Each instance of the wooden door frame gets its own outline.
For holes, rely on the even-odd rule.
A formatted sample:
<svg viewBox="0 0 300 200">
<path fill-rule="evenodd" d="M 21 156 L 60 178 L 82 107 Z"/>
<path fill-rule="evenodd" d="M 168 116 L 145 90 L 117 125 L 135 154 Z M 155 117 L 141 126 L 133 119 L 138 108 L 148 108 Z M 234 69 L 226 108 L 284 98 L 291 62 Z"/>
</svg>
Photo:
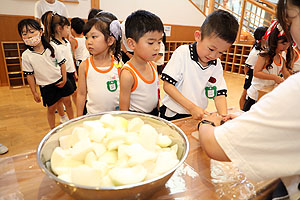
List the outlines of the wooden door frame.
<svg viewBox="0 0 300 200">
<path fill-rule="evenodd" d="M 91 8 L 95 8 L 100 9 L 100 0 L 91 0 Z"/>
</svg>

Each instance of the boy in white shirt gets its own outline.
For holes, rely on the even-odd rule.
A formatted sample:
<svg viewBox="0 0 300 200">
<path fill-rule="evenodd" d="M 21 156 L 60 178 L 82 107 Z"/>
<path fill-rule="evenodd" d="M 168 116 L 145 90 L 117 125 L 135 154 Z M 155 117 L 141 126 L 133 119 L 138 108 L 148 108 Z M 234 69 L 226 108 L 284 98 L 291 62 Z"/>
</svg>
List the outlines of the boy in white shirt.
<svg viewBox="0 0 300 200">
<path fill-rule="evenodd" d="M 201 119 L 206 111 L 205 110 L 208 104 L 208 99 L 214 99 L 217 112 L 222 115 L 227 114 L 227 101 L 226 103 L 227 89 L 223 74 L 223 68 L 218 58 L 230 47 L 235 40 L 239 26 L 235 17 L 228 12 L 223 10 L 218 10 L 208 15 L 201 27 L 201 30 L 194 33 L 196 42 L 189 45 L 183 45 L 176 49 L 162 73 L 163 87 L 166 93 L 162 101 L 163 106 L 160 109 L 161 117 L 169 120 L 173 120 L 185 117 L 191 116 L 195 119 Z"/>
</svg>

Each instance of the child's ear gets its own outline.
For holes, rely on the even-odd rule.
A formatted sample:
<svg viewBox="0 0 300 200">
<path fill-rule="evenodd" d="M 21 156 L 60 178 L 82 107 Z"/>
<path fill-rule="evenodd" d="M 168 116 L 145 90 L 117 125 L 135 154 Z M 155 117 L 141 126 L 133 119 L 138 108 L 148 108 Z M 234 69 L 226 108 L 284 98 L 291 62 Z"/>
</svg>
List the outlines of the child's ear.
<svg viewBox="0 0 300 200">
<path fill-rule="evenodd" d="M 201 41 L 201 31 L 197 30 L 197 32 L 196 30 L 194 34 L 195 40 L 196 41 L 198 41 L 196 42 Z"/>
<path fill-rule="evenodd" d="M 115 38 L 113 36 L 109 36 L 107 43 L 109 47 L 110 46 L 113 45 L 114 41 L 115 43 Z"/>
<path fill-rule="evenodd" d="M 135 39 L 134 41 L 132 38 L 127 38 L 126 42 L 127 42 L 128 47 L 133 50 L 135 49 L 136 45 Z"/>
</svg>

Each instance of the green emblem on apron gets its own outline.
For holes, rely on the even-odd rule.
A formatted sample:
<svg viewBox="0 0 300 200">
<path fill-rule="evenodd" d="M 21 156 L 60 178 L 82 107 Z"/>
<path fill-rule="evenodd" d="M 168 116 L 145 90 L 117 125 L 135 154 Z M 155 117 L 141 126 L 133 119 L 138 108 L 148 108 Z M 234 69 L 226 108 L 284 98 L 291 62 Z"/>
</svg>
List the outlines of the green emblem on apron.
<svg viewBox="0 0 300 200">
<path fill-rule="evenodd" d="M 217 90 L 216 86 L 211 86 L 213 87 L 205 87 L 205 94 L 207 98 L 211 99 L 215 98 L 217 94 Z"/>
<path fill-rule="evenodd" d="M 116 91 L 118 87 L 117 82 L 117 80 L 110 80 L 112 81 L 107 81 L 106 85 L 107 83 L 107 89 L 111 92 L 112 92 Z"/>
</svg>

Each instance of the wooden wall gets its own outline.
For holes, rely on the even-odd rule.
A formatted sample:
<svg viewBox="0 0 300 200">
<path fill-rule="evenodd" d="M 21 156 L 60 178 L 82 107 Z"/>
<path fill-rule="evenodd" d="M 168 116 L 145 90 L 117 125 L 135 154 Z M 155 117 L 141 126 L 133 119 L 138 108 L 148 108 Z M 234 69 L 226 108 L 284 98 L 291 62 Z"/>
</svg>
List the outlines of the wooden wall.
<svg viewBox="0 0 300 200">
<path fill-rule="evenodd" d="M 33 16 L 8 15 L 1 15 L 0 13 L 0 26 L 2 30 L 0 32 L 0 42 L 5 41 L 20 41 L 21 39 L 18 33 L 17 26 L 18 22 L 22 19 L 27 18 L 33 18 Z M 171 36 L 167 37 L 167 41 L 193 41 L 194 39 L 194 34 L 195 30 L 199 30 L 199 27 L 191 26 L 174 25 L 168 24 L 164 24 L 170 26 L 171 26 Z M 8 86 L 8 82 L 5 69 L 3 54 L 2 48 L 0 48 L 0 86 Z"/>
</svg>

